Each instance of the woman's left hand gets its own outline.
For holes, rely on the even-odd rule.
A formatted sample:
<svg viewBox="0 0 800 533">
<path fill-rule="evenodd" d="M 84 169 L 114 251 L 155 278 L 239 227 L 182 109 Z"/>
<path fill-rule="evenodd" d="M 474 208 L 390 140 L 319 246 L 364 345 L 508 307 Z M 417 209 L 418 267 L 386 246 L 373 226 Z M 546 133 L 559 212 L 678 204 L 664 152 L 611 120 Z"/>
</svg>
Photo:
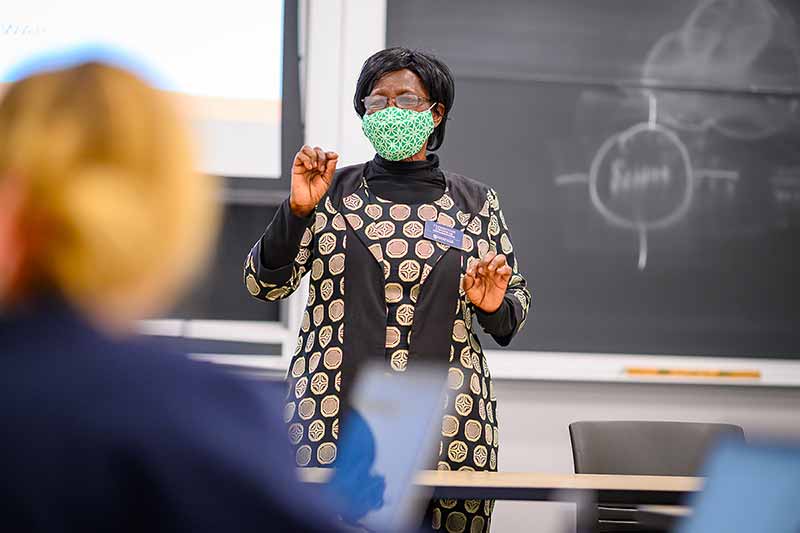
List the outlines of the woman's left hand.
<svg viewBox="0 0 800 533">
<path fill-rule="evenodd" d="M 462 280 L 462 288 L 471 302 L 478 308 L 487 313 L 493 313 L 501 306 L 512 274 L 512 269 L 507 263 L 505 255 L 489 251 L 482 259 L 468 268 Z"/>
</svg>

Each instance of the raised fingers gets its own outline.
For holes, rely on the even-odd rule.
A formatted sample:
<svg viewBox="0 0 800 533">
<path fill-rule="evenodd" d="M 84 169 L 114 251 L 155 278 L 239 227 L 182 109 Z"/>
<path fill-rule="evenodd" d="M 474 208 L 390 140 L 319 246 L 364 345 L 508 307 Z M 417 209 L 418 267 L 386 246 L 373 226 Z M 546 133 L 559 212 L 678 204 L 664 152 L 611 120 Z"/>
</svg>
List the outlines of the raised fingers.
<svg viewBox="0 0 800 533">
<path fill-rule="evenodd" d="M 326 153 L 318 146 L 313 148 L 317 158 L 317 168 L 323 173 L 326 169 L 327 164 L 326 157 Z"/>
<path fill-rule="evenodd" d="M 480 264 L 487 266 L 496 256 L 497 255 L 495 251 L 491 250 L 489 250 L 480 260 Z"/>
<path fill-rule="evenodd" d="M 326 180 L 329 184 L 337 167 L 338 159 L 338 154 L 334 152 L 325 152 L 326 160 L 326 166 L 324 170 L 324 176 Z"/>
<path fill-rule="evenodd" d="M 311 170 L 314 166 L 310 157 L 304 150 L 306 147 L 304 146 L 301 150 L 296 153 L 293 165 L 295 167 L 303 167 L 307 170 Z"/>
<path fill-rule="evenodd" d="M 496 273 L 503 281 L 507 283 L 510 279 L 513 273 L 513 269 L 507 264 L 497 269 Z"/>
<path fill-rule="evenodd" d="M 311 165 L 312 166 L 308 167 L 310 171 L 311 170 L 317 167 L 317 162 L 318 158 L 317 153 L 313 148 L 305 144 L 300 151 L 307 156 L 309 160 Z"/>
<path fill-rule="evenodd" d="M 489 272 L 488 268 L 491 262 L 495 258 L 496 252 L 490 250 L 481 258 L 477 265 L 477 273 L 480 275 L 487 275 Z"/>
<path fill-rule="evenodd" d="M 507 260 L 505 255 L 501 254 L 496 254 L 488 264 L 488 269 L 490 273 L 494 272 L 499 271 L 502 267 L 507 265 Z"/>
</svg>

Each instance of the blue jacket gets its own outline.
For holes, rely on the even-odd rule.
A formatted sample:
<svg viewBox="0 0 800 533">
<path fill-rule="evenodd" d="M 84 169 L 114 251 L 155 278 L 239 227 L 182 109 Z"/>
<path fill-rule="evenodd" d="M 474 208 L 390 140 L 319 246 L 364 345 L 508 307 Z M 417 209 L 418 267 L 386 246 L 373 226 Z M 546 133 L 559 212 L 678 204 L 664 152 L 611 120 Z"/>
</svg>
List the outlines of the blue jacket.
<svg viewBox="0 0 800 533">
<path fill-rule="evenodd" d="M 0 528 L 6 531 L 97 531 L 101 530 L 245 532 L 250 531 L 333 531 L 334 514 L 322 507 L 324 499 L 297 483 L 284 425 L 277 411 L 282 399 L 277 386 L 244 382 L 204 364 L 167 352 L 142 339 L 115 340 L 101 334 L 65 305 L 52 304 L 0 319 L 0 419 L 2 446 L 0 459 Z"/>
</svg>

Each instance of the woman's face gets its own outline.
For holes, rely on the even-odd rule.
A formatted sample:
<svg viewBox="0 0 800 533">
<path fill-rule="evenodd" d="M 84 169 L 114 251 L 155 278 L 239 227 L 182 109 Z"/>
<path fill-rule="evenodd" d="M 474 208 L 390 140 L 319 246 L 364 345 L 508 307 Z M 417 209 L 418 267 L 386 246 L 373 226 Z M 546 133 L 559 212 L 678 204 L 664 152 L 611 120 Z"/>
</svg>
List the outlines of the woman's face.
<svg viewBox="0 0 800 533">
<path fill-rule="evenodd" d="M 433 103 L 437 104 L 431 109 L 435 126 L 438 126 L 441 121 L 444 109 L 442 104 L 435 102 L 429 100 L 429 94 L 422 81 L 415 73 L 407 69 L 403 69 L 388 73 L 382 77 L 375 83 L 369 96 L 384 96 L 390 99 L 389 105 L 395 105 L 394 99 L 401 95 L 415 95 L 423 100 L 420 103 L 414 110 L 419 111 L 426 111 Z"/>
</svg>

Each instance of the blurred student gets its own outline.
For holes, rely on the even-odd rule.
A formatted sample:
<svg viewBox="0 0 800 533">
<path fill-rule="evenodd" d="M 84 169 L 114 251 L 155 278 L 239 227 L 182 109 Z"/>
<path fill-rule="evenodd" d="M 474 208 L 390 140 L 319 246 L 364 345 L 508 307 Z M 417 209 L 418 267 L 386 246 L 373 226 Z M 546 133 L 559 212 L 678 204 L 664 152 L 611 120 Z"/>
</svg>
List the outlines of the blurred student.
<svg viewBox="0 0 800 533">
<path fill-rule="evenodd" d="M 32 75 L 12 85 L 0 103 L 0 416 L 3 451 L 0 455 L 0 522 L 4 531 L 331 531 L 331 517 L 298 484 L 282 421 L 248 385 L 207 366 L 163 351 L 130 334 L 134 320 L 164 310 L 202 260 L 216 226 L 215 186 L 209 178 L 196 174 L 186 129 L 169 100 L 133 74 L 115 67 L 91 62 Z"/>
</svg>

